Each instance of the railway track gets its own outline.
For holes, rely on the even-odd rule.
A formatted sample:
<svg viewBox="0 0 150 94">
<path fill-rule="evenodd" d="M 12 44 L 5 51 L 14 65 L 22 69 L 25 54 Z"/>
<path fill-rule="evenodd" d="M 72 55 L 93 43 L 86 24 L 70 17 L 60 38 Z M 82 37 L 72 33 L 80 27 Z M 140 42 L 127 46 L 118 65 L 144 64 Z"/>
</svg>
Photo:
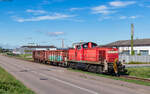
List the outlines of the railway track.
<svg viewBox="0 0 150 94">
<path fill-rule="evenodd" d="M 120 78 L 124 78 L 128 79 L 137 80 L 141 81 L 150 82 L 150 79 L 141 78 L 132 76 L 120 76 Z"/>
</svg>

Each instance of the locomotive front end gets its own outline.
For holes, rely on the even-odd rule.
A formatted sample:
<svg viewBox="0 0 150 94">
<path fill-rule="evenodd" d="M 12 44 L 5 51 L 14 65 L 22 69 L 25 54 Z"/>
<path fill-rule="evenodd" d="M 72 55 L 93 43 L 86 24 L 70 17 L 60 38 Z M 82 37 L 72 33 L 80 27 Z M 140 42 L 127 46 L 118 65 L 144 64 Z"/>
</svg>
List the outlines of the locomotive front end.
<svg viewBox="0 0 150 94">
<path fill-rule="evenodd" d="M 126 72 L 125 67 L 125 66 L 122 61 L 121 63 L 119 60 L 119 52 L 117 48 L 111 48 L 109 49 L 108 49 L 106 53 L 106 57 L 108 64 L 108 69 L 109 73 L 114 73 L 118 75 L 119 75 Z"/>
</svg>

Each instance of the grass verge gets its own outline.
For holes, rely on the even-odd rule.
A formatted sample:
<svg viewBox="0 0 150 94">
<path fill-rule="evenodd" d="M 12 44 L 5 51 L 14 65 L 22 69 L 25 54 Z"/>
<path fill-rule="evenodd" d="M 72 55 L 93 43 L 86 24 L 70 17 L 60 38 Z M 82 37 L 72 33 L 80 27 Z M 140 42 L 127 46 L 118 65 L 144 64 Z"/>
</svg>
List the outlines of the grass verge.
<svg viewBox="0 0 150 94">
<path fill-rule="evenodd" d="M 24 54 L 18 55 L 11 53 L 3 53 L 3 55 L 16 58 L 19 59 L 30 61 L 33 61 L 32 55 L 30 54 Z"/>
<path fill-rule="evenodd" d="M 150 67 L 139 67 L 137 68 L 127 68 L 128 72 L 128 73 L 130 76 L 134 76 L 142 78 L 150 78 Z"/>
<path fill-rule="evenodd" d="M 35 93 L 23 85 L 20 81 L 16 80 L 16 78 L 15 78 L 10 74 L 4 70 L 4 69 L 0 67 L 0 94 L 35 94 Z"/>
<path fill-rule="evenodd" d="M 96 76 L 104 77 L 116 80 L 120 80 L 123 81 L 137 84 L 141 85 L 150 86 L 150 83 L 142 81 L 129 79 L 116 77 L 114 76 L 109 75 L 99 74 L 88 72 L 80 70 L 76 70 L 72 69 L 69 68 L 68 70 L 76 72 L 79 72 L 84 73 L 89 75 Z"/>
<path fill-rule="evenodd" d="M 125 63 L 128 64 L 150 64 L 150 62 L 128 62 L 130 63 Z"/>
</svg>

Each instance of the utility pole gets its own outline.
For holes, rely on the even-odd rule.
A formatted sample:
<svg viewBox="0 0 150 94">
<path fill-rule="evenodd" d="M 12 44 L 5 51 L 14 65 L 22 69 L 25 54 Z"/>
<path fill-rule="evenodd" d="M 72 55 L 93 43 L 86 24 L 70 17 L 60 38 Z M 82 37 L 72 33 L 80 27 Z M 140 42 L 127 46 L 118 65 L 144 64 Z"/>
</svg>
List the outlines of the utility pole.
<svg viewBox="0 0 150 94">
<path fill-rule="evenodd" d="M 131 55 L 134 55 L 134 47 L 133 49 L 134 43 L 134 24 L 132 22 L 131 27 Z"/>
<path fill-rule="evenodd" d="M 64 39 L 62 39 L 62 48 L 64 48 Z"/>
</svg>

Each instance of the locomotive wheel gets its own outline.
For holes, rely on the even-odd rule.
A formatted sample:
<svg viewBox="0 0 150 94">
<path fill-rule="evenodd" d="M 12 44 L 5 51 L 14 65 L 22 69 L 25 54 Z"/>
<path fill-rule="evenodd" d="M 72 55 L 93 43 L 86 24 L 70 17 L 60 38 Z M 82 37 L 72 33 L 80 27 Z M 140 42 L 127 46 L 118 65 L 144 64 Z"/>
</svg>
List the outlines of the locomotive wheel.
<svg viewBox="0 0 150 94">
<path fill-rule="evenodd" d="M 59 66 L 59 63 L 56 62 L 56 66 Z"/>
<path fill-rule="evenodd" d="M 45 64 L 47 64 L 47 61 L 44 61 Z"/>
<path fill-rule="evenodd" d="M 90 65 L 88 69 L 89 72 L 96 72 L 96 65 Z"/>
<path fill-rule="evenodd" d="M 72 63 L 69 63 L 69 68 L 72 68 Z"/>
<path fill-rule="evenodd" d="M 42 62 L 43 64 L 47 64 L 46 63 L 43 59 Z"/>
<path fill-rule="evenodd" d="M 50 61 L 50 65 L 53 65 L 53 62 Z"/>
<path fill-rule="evenodd" d="M 34 59 L 35 64 L 36 63 L 36 59 Z"/>
<path fill-rule="evenodd" d="M 96 74 L 97 73 L 103 73 L 103 66 L 99 65 L 101 66 L 97 66 Z"/>
<path fill-rule="evenodd" d="M 97 65 L 93 65 L 93 72 L 96 73 L 97 71 Z"/>
<path fill-rule="evenodd" d="M 70 67 L 70 63 L 68 61 L 67 66 L 69 69 Z"/>
<path fill-rule="evenodd" d="M 88 71 L 88 69 L 90 65 L 88 64 L 87 64 L 84 70 L 87 71 Z"/>
<path fill-rule="evenodd" d="M 61 67 L 63 66 L 62 63 L 59 63 L 58 66 Z"/>
<path fill-rule="evenodd" d="M 38 61 L 39 60 L 35 59 L 35 62 L 38 63 Z"/>
<path fill-rule="evenodd" d="M 70 68 L 75 69 L 76 68 L 75 63 L 70 63 Z"/>
<path fill-rule="evenodd" d="M 64 66 L 63 67 L 67 68 L 68 66 L 68 64 L 64 63 L 63 64 Z"/>
<path fill-rule="evenodd" d="M 88 70 L 88 72 L 92 72 L 92 67 L 93 66 L 89 65 Z"/>
<path fill-rule="evenodd" d="M 65 64 L 63 63 L 59 63 L 60 68 L 61 67 L 65 67 Z"/>
<path fill-rule="evenodd" d="M 75 69 L 75 67 L 74 63 L 71 63 L 71 68 L 74 69 Z"/>
<path fill-rule="evenodd" d="M 39 63 L 39 59 L 37 59 L 37 63 Z"/>
</svg>

